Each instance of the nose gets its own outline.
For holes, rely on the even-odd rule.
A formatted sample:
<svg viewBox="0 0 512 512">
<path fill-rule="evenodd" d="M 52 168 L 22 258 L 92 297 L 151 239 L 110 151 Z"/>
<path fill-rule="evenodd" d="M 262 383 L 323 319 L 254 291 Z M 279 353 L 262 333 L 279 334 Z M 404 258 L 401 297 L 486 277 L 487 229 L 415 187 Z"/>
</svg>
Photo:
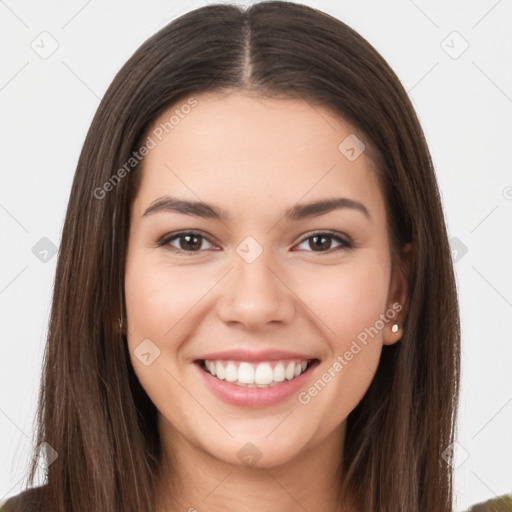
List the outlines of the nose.
<svg viewBox="0 0 512 512">
<path fill-rule="evenodd" d="M 234 267 L 224 281 L 221 297 L 217 303 L 217 309 L 220 320 L 228 324 L 239 324 L 247 329 L 254 330 L 264 329 L 274 325 L 290 323 L 295 313 L 297 296 L 293 293 L 291 285 L 273 263 L 264 250 L 256 260 L 249 263 L 235 253 L 234 258 Z"/>
</svg>

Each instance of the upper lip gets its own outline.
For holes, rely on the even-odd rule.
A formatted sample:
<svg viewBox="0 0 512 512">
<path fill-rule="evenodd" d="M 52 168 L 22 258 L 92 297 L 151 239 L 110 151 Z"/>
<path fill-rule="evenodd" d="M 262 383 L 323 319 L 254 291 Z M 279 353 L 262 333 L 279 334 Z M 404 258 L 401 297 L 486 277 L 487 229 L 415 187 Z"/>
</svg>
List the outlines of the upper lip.
<svg viewBox="0 0 512 512">
<path fill-rule="evenodd" d="M 202 355 L 196 358 L 196 360 L 223 360 L 246 361 L 272 361 L 286 359 L 312 360 L 317 358 L 307 354 L 271 349 L 255 352 L 242 349 L 236 349 L 210 353 Z"/>
</svg>

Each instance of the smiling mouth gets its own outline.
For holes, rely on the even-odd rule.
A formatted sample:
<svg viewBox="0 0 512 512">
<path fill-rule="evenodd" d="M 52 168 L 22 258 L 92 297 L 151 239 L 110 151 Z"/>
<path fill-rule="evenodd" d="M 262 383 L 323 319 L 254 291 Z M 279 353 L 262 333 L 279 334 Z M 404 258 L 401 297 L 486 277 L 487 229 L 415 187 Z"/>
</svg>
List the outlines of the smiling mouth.
<svg viewBox="0 0 512 512">
<path fill-rule="evenodd" d="M 257 363 L 253 362 L 226 360 L 198 360 L 194 362 L 199 365 L 202 370 L 216 378 L 242 387 L 257 388 L 265 388 L 272 387 L 293 380 L 309 370 L 320 361 L 316 359 L 302 360 L 298 359 L 293 359 L 289 360 L 263 361 Z"/>
</svg>

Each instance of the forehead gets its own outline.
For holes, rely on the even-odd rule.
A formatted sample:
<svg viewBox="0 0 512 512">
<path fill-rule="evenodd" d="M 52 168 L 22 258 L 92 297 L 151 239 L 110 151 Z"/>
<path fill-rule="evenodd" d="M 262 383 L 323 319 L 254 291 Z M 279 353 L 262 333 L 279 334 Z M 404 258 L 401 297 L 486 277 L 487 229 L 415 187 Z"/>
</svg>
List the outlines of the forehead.
<svg viewBox="0 0 512 512">
<path fill-rule="evenodd" d="M 239 92 L 226 94 L 208 93 L 186 98 L 166 110 L 152 125 L 146 135 L 153 140 L 152 148 L 144 158 L 139 192 L 137 198 L 140 212 L 150 202 L 165 194 L 209 202 L 232 202 L 234 207 L 237 199 L 248 208 L 253 207 L 262 210 L 281 204 L 292 205 L 303 198 L 305 202 L 320 198 L 346 196 L 365 203 L 377 216 L 382 215 L 383 199 L 372 160 L 368 156 L 369 145 L 357 156 L 363 148 L 364 138 L 347 122 L 327 108 L 301 99 L 273 99 L 250 96 Z"/>
</svg>

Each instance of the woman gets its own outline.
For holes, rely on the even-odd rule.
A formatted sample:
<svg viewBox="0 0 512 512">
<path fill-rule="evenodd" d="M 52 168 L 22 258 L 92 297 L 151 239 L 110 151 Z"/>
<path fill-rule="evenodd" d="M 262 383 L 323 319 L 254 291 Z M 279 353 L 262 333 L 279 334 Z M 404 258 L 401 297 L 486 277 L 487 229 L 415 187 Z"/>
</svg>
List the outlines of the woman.
<svg viewBox="0 0 512 512">
<path fill-rule="evenodd" d="M 38 445 L 29 477 L 32 484 L 41 452 L 46 450 L 47 484 L 8 501 L 5 510 L 108 511 L 242 510 L 451 511 L 453 489 L 450 459 L 459 389 L 460 334 L 456 288 L 442 207 L 431 159 L 418 119 L 398 78 L 370 44 L 345 24 L 315 9 L 287 2 L 265 2 L 247 8 L 212 4 L 179 17 L 143 44 L 114 78 L 93 120 L 78 163 L 62 235 L 38 413 Z"/>
</svg>

